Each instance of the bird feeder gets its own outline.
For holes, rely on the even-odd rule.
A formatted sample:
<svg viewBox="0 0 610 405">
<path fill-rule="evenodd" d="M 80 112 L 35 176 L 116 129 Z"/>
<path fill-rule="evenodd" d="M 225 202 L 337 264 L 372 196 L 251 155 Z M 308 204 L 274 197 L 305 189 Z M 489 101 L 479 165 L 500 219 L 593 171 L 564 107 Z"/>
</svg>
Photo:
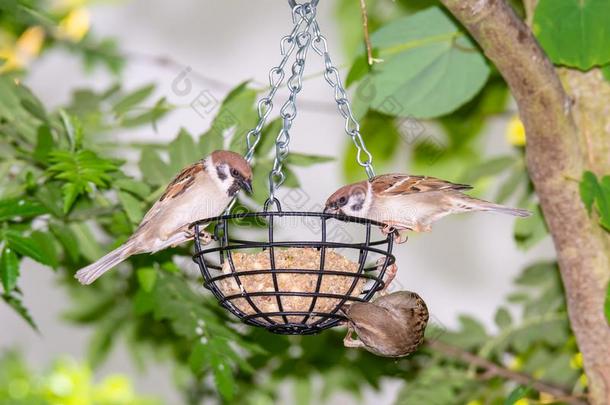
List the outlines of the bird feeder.
<svg viewBox="0 0 610 405">
<path fill-rule="evenodd" d="M 317 0 L 300 4 L 290 0 L 294 25 L 291 33 L 283 37 L 280 44 L 282 61 L 269 72 L 270 91 L 258 103 L 259 122 L 246 136 L 248 150 L 245 157 L 251 163 L 265 123 L 273 108 L 273 98 L 284 81 L 286 64 L 294 53 L 294 62 L 286 85 L 291 94 L 281 108 L 282 127 L 276 139 L 274 164 L 269 176 L 269 198 L 264 205 L 263 211 L 238 214 L 230 214 L 204 219 L 193 224 L 195 239 L 195 254 L 193 258 L 198 265 L 204 280 L 204 286 L 212 292 L 222 306 L 247 324 L 262 327 L 279 334 L 313 334 L 335 326 L 346 320 L 341 310 L 346 303 L 367 302 L 379 291 L 385 287 L 386 271 L 395 261 L 392 251 L 394 240 L 394 234 L 382 234 L 377 230 L 384 225 L 371 220 L 321 212 L 284 211 L 275 193 L 284 181 L 283 163 L 289 152 L 290 129 L 297 114 L 296 98 L 302 87 L 302 81 L 307 53 L 311 49 L 323 58 L 325 67 L 324 77 L 333 90 L 339 112 L 346 120 L 345 131 L 352 139 L 358 152 L 357 161 L 365 170 L 369 178 L 373 177 L 372 157 L 361 138 L 358 121 L 353 116 L 347 94 L 341 82 L 339 73 L 329 56 L 326 39 L 321 33 L 316 18 Z M 249 239 L 232 236 L 251 233 L 253 220 L 262 227 L 265 236 Z M 201 236 L 204 230 L 213 232 L 214 245 L 206 244 Z M 278 235 L 278 227 L 287 220 L 291 236 Z M 349 239 L 344 232 L 333 231 L 350 227 Z M 305 231 L 313 232 L 314 237 L 304 238 Z"/>
</svg>

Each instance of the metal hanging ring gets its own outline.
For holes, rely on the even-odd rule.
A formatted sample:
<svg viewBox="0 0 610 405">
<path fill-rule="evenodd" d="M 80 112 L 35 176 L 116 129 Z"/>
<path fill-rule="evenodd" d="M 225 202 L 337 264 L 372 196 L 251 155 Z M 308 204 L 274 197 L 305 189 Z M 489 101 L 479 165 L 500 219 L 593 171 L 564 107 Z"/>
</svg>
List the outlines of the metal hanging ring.
<svg viewBox="0 0 610 405">
<path fill-rule="evenodd" d="M 288 0 L 289 6 L 293 9 L 298 6 L 298 3 L 295 1 L 297 0 Z M 311 4 L 312 7 L 316 7 L 318 5 L 319 1 L 320 0 L 313 0 L 308 4 Z"/>
</svg>

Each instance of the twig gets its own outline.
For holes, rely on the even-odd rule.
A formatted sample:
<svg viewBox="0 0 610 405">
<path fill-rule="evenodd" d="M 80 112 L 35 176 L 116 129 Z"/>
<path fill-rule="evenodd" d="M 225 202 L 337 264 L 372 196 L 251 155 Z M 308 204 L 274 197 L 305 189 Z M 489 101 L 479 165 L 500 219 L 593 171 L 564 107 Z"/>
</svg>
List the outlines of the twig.
<svg viewBox="0 0 610 405">
<path fill-rule="evenodd" d="M 534 389 L 540 392 L 544 392 L 560 398 L 564 401 L 573 404 L 586 405 L 586 403 L 582 398 L 572 395 L 568 389 L 563 387 L 536 379 L 528 374 L 517 372 L 503 367 L 495 363 L 460 348 L 436 340 L 426 341 L 426 346 L 446 356 L 457 359 L 465 363 L 475 366 L 484 370 L 482 377 L 488 379 L 496 376 L 510 380 L 525 386 L 530 386 Z"/>
<path fill-rule="evenodd" d="M 375 61 L 373 57 L 373 52 L 372 45 L 370 39 L 368 24 L 368 15 L 366 3 L 366 0 L 360 0 L 360 5 L 363 23 L 364 39 L 366 47 L 367 55 L 367 60 L 369 65 L 372 66 Z"/>
<path fill-rule="evenodd" d="M 523 0 L 523 4 L 525 9 L 526 23 L 529 27 L 532 27 L 534 17 L 535 9 L 537 5 L 538 0 Z"/>
<path fill-rule="evenodd" d="M 233 88 L 235 84 L 206 75 L 167 56 L 155 55 L 139 52 L 123 52 L 124 57 L 133 61 L 142 61 L 155 64 L 163 68 L 179 70 L 179 71 L 190 68 L 190 73 L 195 80 L 223 90 L 229 90 Z M 336 115 L 336 110 L 333 106 L 330 100 L 327 102 L 303 99 L 299 101 L 301 107 L 306 110 Z M 305 77 L 304 79 L 312 78 L 320 75 L 316 73 Z M 266 90 L 265 85 L 258 83 L 262 90 Z"/>
</svg>

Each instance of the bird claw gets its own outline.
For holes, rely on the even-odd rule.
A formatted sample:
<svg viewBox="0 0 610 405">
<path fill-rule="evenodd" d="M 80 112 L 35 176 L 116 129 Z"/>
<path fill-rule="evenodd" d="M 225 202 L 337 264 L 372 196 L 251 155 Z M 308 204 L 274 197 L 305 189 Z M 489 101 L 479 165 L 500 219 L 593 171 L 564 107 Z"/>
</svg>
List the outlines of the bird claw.
<svg viewBox="0 0 610 405">
<path fill-rule="evenodd" d="M 397 273 L 398 269 L 397 265 L 394 263 L 386 267 L 386 273 L 385 271 L 386 278 L 384 281 L 384 288 L 378 293 L 382 296 L 388 294 L 388 289 L 390 285 L 394 279 Z M 381 271 L 386 259 L 385 257 L 381 257 L 377 262 L 377 267 L 378 271 Z"/>
<path fill-rule="evenodd" d="M 353 328 L 348 326 L 348 330 L 346 335 L 344 339 L 343 338 L 344 347 L 353 348 L 359 348 L 364 346 L 363 342 L 358 339 L 354 339 L 352 336 L 354 332 Z"/>
<path fill-rule="evenodd" d="M 386 235 L 393 234 L 394 234 L 394 242 L 398 244 L 400 244 L 405 243 L 408 239 L 408 234 L 407 236 L 405 232 L 401 233 L 399 229 L 409 230 L 410 229 L 399 228 L 395 225 L 391 223 L 387 223 L 382 227 L 381 232 Z"/>
<path fill-rule="evenodd" d="M 211 243 L 215 238 L 211 233 L 207 232 L 204 230 L 200 230 L 198 234 L 199 242 L 203 245 L 207 245 Z M 194 239 L 196 235 L 194 229 L 190 229 L 184 232 L 186 233 L 188 239 Z"/>
</svg>

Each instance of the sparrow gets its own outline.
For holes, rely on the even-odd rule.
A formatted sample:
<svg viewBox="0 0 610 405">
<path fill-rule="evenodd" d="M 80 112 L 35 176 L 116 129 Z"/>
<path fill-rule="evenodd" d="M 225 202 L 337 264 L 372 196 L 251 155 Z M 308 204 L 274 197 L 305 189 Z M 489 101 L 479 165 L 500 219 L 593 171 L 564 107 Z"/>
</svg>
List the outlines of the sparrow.
<svg viewBox="0 0 610 405">
<path fill-rule="evenodd" d="M 425 330 L 429 317 L 427 306 L 421 297 L 417 293 L 406 291 L 401 291 L 378 297 L 372 302 L 357 302 L 343 307 L 342 311 L 348 319 L 348 332 L 344 340 L 344 346 L 352 348 L 362 348 L 374 354 L 385 357 L 403 357 L 416 351 L 423 341 Z M 354 331 L 358 336 L 357 340 L 352 338 Z"/>
<path fill-rule="evenodd" d="M 384 232 L 389 233 L 405 231 L 425 232 L 430 231 L 433 223 L 450 214 L 477 211 L 489 211 L 502 213 L 520 217 L 526 217 L 532 214 L 527 210 L 512 208 L 479 199 L 467 195 L 462 192 L 473 188 L 468 185 L 454 183 L 429 176 L 417 176 L 402 174 L 387 174 L 374 177 L 367 181 L 363 181 L 341 187 L 327 199 L 324 212 L 371 219 L 385 224 Z M 407 239 L 398 237 L 397 242 L 403 242 Z"/>
<path fill-rule="evenodd" d="M 193 238 L 193 232 L 189 228 L 190 224 L 198 220 L 221 215 L 238 191 L 242 189 L 250 193 L 252 192 L 252 171 L 247 161 L 237 153 L 220 150 L 212 153 L 207 157 L 185 168 L 172 180 L 163 193 L 146 214 L 132 236 L 123 244 L 93 263 L 79 270 L 74 276 L 83 284 L 90 284 L 106 272 L 134 254 L 153 253 L 171 246 L 175 246 Z"/>
</svg>

